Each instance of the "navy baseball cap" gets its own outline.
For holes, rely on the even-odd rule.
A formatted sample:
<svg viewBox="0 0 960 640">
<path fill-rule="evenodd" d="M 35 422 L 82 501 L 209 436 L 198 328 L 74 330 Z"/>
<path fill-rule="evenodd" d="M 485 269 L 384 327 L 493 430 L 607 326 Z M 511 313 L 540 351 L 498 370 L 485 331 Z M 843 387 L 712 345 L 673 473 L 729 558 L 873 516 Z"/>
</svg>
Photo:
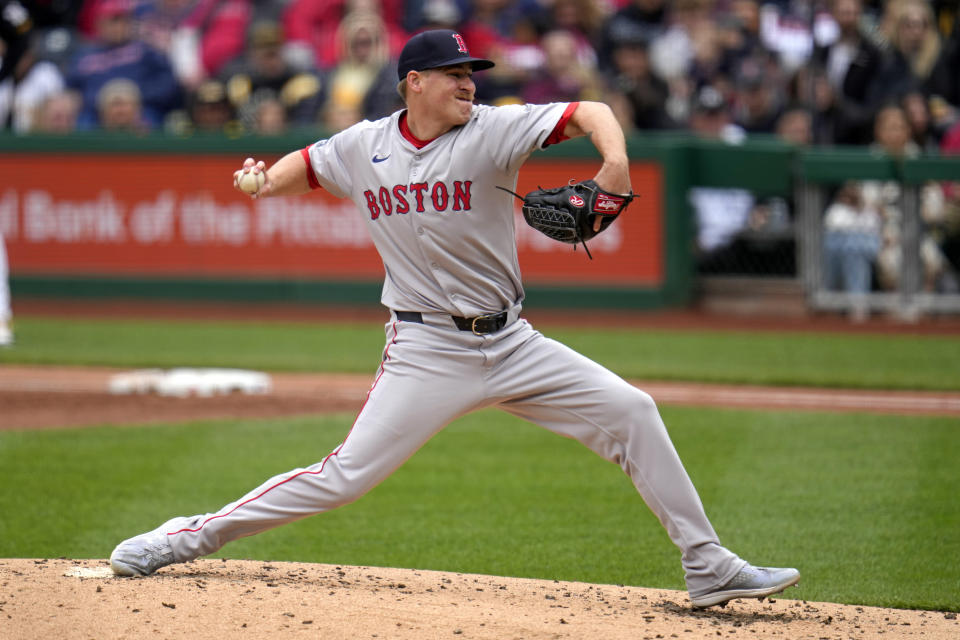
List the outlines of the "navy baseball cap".
<svg viewBox="0 0 960 640">
<path fill-rule="evenodd" d="M 415 35 L 409 39 L 401 52 L 398 63 L 398 76 L 400 80 L 404 79 L 409 71 L 419 71 L 464 63 L 471 63 L 474 70 L 490 69 L 495 63 L 489 60 L 470 56 L 463 38 L 459 33 L 448 29 L 426 30 Z"/>
</svg>

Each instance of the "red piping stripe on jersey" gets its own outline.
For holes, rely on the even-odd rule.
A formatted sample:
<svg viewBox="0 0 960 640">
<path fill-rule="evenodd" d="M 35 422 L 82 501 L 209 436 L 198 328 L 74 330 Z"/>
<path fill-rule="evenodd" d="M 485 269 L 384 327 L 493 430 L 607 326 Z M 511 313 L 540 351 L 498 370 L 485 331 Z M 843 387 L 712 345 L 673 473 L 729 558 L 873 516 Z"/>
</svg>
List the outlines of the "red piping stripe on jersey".
<svg viewBox="0 0 960 640">
<path fill-rule="evenodd" d="M 186 528 L 167 533 L 167 535 L 174 535 L 187 532 L 194 533 L 200 531 L 205 525 L 214 520 L 228 516 L 240 508 L 262 497 L 271 491 L 303 475 L 317 475 L 321 474 L 328 460 L 340 452 L 356 425 L 356 419 L 343 442 L 322 461 L 320 469 L 316 471 L 302 471 L 268 488 L 259 494 L 239 504 L 227 513 L 213 516 L 201 523 L 198 527 L 191 529 Z M 390 360 L 389 349 L 395 343 L 397 335 L 396 321 L 392 324 L 394 335 L 384 353 L 384 357 L 378 374 L 367 394 L 364 403 L 357 416 L 358 420 L 369 399 L 370 395 L 384 373 L 384 364 Z"/>
<path fill-rule="evenodd" d="M 545 148 L 553 144 L 559 143 L 570 138 L 562 134 L 568 122 L 579 105 L 579 102 L 570 102 L 561 117 L 551 133 L 543 143 L 541 148 Z"/>
<path fill-rule="evenodd" d="M 316 189 L 321 187 L 321 186 L 316 176 L 311 164 L 309 154 L 309 146 L 301 149 L 301 155 L 306 165 L 308 183 L 311 189 Z"/>
</svg>

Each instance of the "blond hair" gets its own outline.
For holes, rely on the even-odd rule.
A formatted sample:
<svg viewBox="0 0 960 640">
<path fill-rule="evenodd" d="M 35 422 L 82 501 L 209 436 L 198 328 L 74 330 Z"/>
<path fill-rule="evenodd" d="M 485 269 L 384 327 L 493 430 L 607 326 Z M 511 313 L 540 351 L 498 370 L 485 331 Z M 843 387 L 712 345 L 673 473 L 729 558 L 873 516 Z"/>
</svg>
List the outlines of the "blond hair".
<svg viewBox="0 0 960 640">
<path fill-rule="evenodd" d="M 939 56 L 941 48 L 941 41 L 931 4 L 925 0 L 895 0 L 888 3 L 886 7 L 886 15 L 884 19 L 884 29 L 891 44 L 897 49 L 901 48 L 900 26 L 915 12 L 920 13 L 927 26 L 925 35 L 918 51 L 907 56 L 908 62 L 915 77 L 925 79 L 930 73 Z"/>
<path fill-rule="evenodd" d="M 351 48 L 352 39 L 361 32 L 366 31 L 373 42 L 371 56 L 368 64 L 378 67 L 386 63 L 389 57 L 388 34 L 383 21 L 380 16 L 375 13 L 367 11 L 353 11 L 346 15 L 341 22 L 337 30 L 338 47 L 341 61 L 355 62 Z"/>
</svg>

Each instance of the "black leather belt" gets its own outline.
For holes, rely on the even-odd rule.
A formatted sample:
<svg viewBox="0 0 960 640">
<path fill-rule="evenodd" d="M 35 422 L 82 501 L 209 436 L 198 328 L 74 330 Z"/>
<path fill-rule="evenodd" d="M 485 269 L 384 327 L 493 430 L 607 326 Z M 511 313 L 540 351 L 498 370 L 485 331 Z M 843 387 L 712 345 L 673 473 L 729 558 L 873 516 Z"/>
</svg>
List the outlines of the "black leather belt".
<svg viewBox="0 0 960 640">
<path fill-rule="evenodd" d="M 502 329 L 506 325 L 508 317 L 508 311 L 503 311 L 498 313 L 479 316 L 471 318 L 467 318 L 456 316 L 450 316 L 453 321 L 459 330 L 472 332 L 476 335 L 481 335 L 494 333 Z M 423 324 L 423 318 L 421 312 L 395 311 L 396 316 L 399 321 L 412 322 Z"/>
</svg>

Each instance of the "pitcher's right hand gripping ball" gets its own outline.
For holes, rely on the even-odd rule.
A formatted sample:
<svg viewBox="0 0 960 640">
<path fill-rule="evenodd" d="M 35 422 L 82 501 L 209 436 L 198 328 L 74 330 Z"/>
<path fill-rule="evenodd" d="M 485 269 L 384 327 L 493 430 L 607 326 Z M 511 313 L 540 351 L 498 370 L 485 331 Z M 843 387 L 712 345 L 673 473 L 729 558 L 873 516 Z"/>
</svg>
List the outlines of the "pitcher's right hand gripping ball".
<svg viewBox="0 0 960 640">
<path fill-rule="evenodd" d="M 600 188 L 594 180 L 586 180 L 553 189 L 538 188 L 521 198 L 518 194 L 510 192 L 523 201 L 522 213 L 528 225 L 552 239 L 569 244 L 582 244 L 589 258 L 593 259 L 585 242 L 605 230 L 634 199 L 634 194 L 621 195 L 608 192 Z M 595 224 L 599 217 L 600 224 Z"/>
<path fill-rule="evenodd" d="M 247 158 L 244 163 L 242 168 L 234 173 L 234 187 L 255 198 L 261 195 L 260 192 L 266 181 L 266 170 L 264 161 L 256 162 L 251 158 Z"/>
</svg>

